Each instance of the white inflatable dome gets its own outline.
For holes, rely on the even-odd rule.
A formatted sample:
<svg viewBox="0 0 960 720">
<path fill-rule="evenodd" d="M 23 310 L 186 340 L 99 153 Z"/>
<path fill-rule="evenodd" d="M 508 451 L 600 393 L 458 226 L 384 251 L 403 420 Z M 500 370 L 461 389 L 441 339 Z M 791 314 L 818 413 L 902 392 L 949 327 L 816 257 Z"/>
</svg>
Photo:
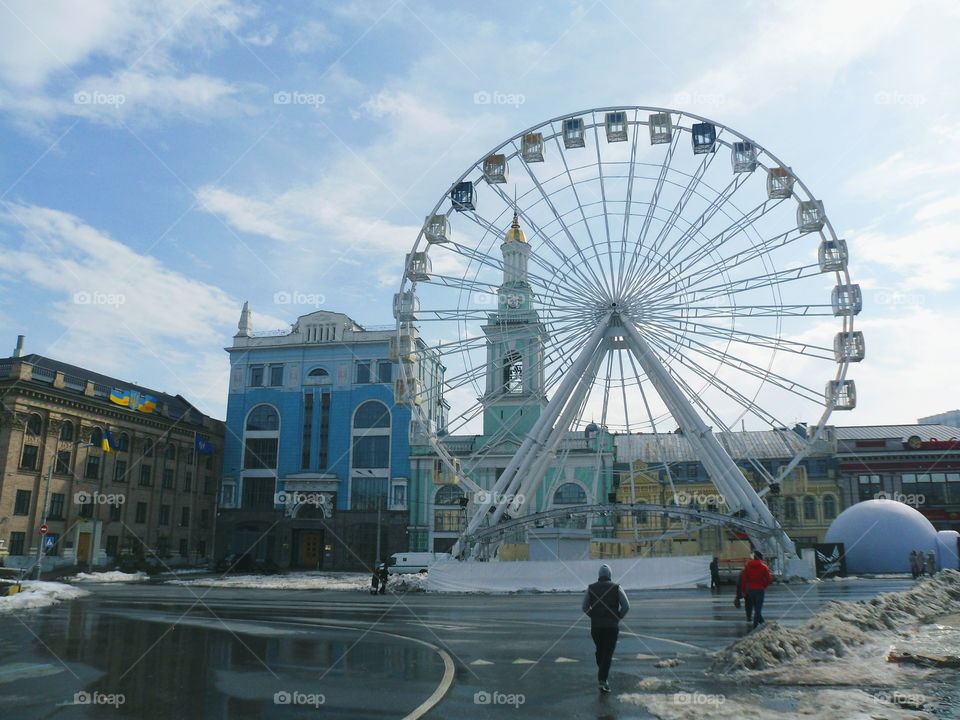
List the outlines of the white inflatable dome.
<svg viewBox="0 0 960 720">
<path fill-rule="evenodd" d="M 910 572 L 909 555 L 912 550 L 937 551 L 937 531 L 927 518 L 915 509 L 903 503 L 892 500 L 873 499 L 858 503 L 846 509 L 832 522 L 825 536 L 825 543 L 839 542 L 845 544 L 846 566 L 849 573 L 875 573 Z"/>
</svg>

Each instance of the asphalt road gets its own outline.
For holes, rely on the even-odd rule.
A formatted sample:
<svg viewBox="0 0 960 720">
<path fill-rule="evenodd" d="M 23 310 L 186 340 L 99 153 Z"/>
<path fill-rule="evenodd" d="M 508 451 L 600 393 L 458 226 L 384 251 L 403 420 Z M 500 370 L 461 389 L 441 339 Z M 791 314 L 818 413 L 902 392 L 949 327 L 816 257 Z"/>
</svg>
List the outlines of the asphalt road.
<svg viewBox="0 0 960 720">
<path fill-rule="evenodd" d="M 222 589 L 149 584 L 145 585 L 87 585 L 90 597 L 43 609 L 0 616 L 0 706 L 10 718 L 343 718 L 369 720 L 381 718 L 587 718 L 603 720 L 651 717 L 643 711 L 617 701 L 616 693 L 634 691 L 638 679 L 655 675 L 677 679 L 684 689 L 721 693 L 726 689 L 702 678 L 708 654 L 750 631 L 741 611 L 734 609 L 730 588 L 719 594 L 700 590 L 631 592 L 631 611 L 623 626 L 611 675 L 612 695 L 598 695 L 588 621 L 579 611 L 580 597 L 572 594 L 371 596 L 361 592 Z M 774 587 L 768 594 L 765 618 L 796 625 L 830 599 L 860 599 L 909 587 L 909 580 L 860 581 Z M 655 668 L 655 661 L 677 657 L 684 662 L 673 668 Z"/>
</svg>

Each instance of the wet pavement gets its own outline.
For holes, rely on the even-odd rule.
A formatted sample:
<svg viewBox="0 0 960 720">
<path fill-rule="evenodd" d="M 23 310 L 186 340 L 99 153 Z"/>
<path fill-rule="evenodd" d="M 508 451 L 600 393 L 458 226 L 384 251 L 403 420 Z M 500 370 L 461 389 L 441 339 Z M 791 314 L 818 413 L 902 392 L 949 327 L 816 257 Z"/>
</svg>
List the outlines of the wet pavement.
<svg viewBox="0 0 960 720">
<path fill-rule="evenodd" d="M 617 701 L 617 692 L 633 692 L 640 677 L 661 676 L 704 692 L 724 692 L 718 681 L 703 681 L 709 651 L 721 648 L 750 631 L 741 611 L 732 606 L 732 588 L 715 595 L 705 590 L 630 592 L 632 609 L 623 626 L 611 676 L 613 695 L 597 695 L 589 621 L 579 612 L 580 596 L 567 593 L 500 596 L 419 594 L 376 596 L 350 591 L 246 590 L 148 584 L 144 585 L 85 585 L 91 596 L 48 608 L 0 616 L 0 704 L 7 718 L 341 718 L 350 719 L 403 718 L 423 711 L 426 718 L 587 718 L 605 720 L 652 717 L 643 710 Z M 910 580 L 859 580 L 772 587 L 763 610 L 767 619 L 797 625 L 829 600 L 855 600 L 910 587 Z M 657 668 L 653 664 L 669 657 L 684 661 L 675 667 Z"/>
</svg>

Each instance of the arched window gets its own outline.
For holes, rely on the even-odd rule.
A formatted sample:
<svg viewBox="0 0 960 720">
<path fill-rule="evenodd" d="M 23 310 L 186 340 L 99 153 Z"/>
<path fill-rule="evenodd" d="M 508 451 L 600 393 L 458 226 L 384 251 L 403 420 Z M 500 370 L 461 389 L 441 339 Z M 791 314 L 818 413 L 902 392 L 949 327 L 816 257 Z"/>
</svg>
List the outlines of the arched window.
<svg viewBox="0 0 960 720">
<path fill-rule="evenodd" d="M 308 374 L 309 377 L 328 377 L 328 372 L 323 368 L 313 368 Z"/>
<path fill-rule="evenodd" d="M 34 413 L 28 417 L 26 425 L 26 431 L 28 435 L 34 436 L 38 436 L 42 435 L 43 423 L 41 416 Z"/>
<path fill-rule="evenodd" d="M 448 484 L 442 486 L 437 490 L 434 501 L 435 505 L 460 505 L 460 498 L 465 497 L 462 489 L 456 485 Z"/>
<path fill-rule="evenodd" d="M 317 367 L 310 370 L 307 374 L 305 384 L 316 385 L 330 384 L 332 380 L 327 370 L 321 367 Z"/>
<path fill-rule="evenodd" d="M 515 352 L 511 352 L 506 355 L 503 362 L 503 377 L 502 379 L 504 392 L 511 394 L 518 394 L 522 392 L 523 388 L 523 369 L 521 356 Z"/>
<path fill-rule="evenodd" d="M 382 402 L 371 400 L 365 402 L 358 407 L 355 413 L 354 418 L 353 427 L 361 429 L 368 428 L 382 428 L 389 427 L 391 419 L 389 410 Z"/>
<path fill-rule="evenodd" d="M 146 457 L 152 457 L 154 453 L 154 442 L 148 438 L 143 441 L 143 455 Z"/>
<path fill-rule="evenodd" d="M 168 444 L 165 449 L 165 460 L 172 461 L 176 459 L 176 447 L 172 444 Z"/>
<path fill-rule="evenodd" d="M 557 488 L 554 494 L 553 503 L 556 505 L 573 505 L 586 504 L 587 501 L 586 494 L 582 487 L 574 483 L 566 483 Z"/>
<path fill-rule="evenodd" d="M 59 440 L 67 442 L 74 440 L 74 427 L 72 422 L 68 421 L 64 421 L 60 429 Z"/>
<path fill-rule="evenodd" d="M 460 486 L 447 484 L 440 487 L 434 497 L 434 532 L 462 532 L 465 519 L 465 515 L 460 509 L 461 498 L 466 497 Z"/>
<path fill-rule="evenodd" d="M 823 515 L 824 519 L 832 519 L 836 517 L 836 499 L 831 495 L 825 495 L 822 500 L 823 506 Z"/>
<path fill-rule="evenodd" d="M 784 502 L 784 511 L 785 519 L 789 521 L 795 521 L 797 518 L 797 507 L 795 498 L 791 497 L 787 497 Z"/>
<path fill-rule="evenodd" d="M 90 441 L 92 445 L 99 449 L 102 445 L 103 439 L 103 433 L 102 429 L 98 427 L 94 427 L 91 431 Z"/>
<path fill-rule="evenodd" d="M 279 415 L 275 409 L 270 405 L 262 404 L 255 407 L 248 416 L 246 426 L 246 430 L 251 431 L 277 431 L 279 428 Z"/>
<path fill-rule="evenodd" d="M 816 502 L 814 496 L 806 496 L 803 500 L 803 504 L 804 520 L 817 520 L 816 511 Z"/>
<path fill-rule="evenodd" d="M 129 447 L 129 435 L 126 433 L 121 433 L 117 440 L 118 450 L 124 452 L 128 451 Z"/>
</svg>

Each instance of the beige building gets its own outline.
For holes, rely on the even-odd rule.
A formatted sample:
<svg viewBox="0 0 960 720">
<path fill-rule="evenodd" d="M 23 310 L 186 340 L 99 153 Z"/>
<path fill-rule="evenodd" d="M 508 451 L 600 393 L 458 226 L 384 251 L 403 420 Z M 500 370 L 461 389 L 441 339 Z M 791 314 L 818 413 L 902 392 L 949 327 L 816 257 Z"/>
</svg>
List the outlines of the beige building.
<svg viewBox="0 0 960 720">
<path fill-rule="evenodd" d="M 7 566 L 32 567 L 36 561 L 41 524 L 46 524 L 44 569 L 64 565 L 103 566 L 124 558 L 155 558 L 168 565 L 202 562 L 212 556 L 216 500 L 219 488 L 224 424 L 203 414 L 183 398 L 148 389 L 35 354 L 23 355 L 21 336 L 14 356 L 0 360 L 0 536 Z M 196 436 L 212 445 L 213 454 L 195 452 Z M 111 400 L 111 396 L 124 398 L 143 409 L 131 409 Z M 113 453 L 103 449 L 105 434 L 113 440 Z"/>
</svg>

